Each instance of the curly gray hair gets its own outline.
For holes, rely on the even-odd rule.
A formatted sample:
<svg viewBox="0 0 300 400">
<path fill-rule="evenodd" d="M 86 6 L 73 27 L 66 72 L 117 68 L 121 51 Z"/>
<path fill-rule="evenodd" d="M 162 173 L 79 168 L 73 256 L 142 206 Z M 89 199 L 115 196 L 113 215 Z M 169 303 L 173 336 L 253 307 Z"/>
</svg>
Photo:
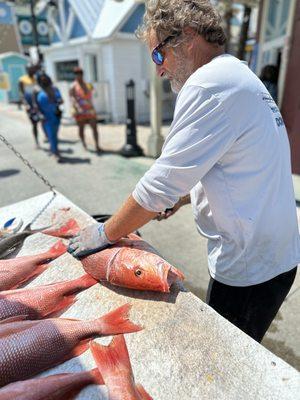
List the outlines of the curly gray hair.
<svg viewBox="0 0 300 400">
<path fill-rule="evenodd" d="M 146 0 L 146 11 L 144 16 L 143 23 L 136 31 L 136 36 L 143 41 L 147 41 L 151 30 L 155 30 L 158 40 L 163 41 L 167 36 L 172 35 L 176 36 L 176 34 L 182 32 L 185 27 L 192 27 L 208 42 L 224 45 L 226 41 L 226 36 L 221 23 L 221 17 L 217 11 L 208 0 Z"/>
</svg>

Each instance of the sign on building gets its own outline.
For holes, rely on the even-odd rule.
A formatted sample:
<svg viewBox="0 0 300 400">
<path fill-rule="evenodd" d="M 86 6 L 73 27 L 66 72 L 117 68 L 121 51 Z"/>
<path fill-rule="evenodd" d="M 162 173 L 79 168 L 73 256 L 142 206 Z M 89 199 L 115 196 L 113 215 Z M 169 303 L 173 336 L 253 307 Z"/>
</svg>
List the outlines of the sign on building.
<svg viewBox="0 0 300 400">
<path fill-rule="evenodd" d="M 18 26 L 21 38 L 22 45 L 35 45 L 34 36 L 34 29 L 31 16 L 18 16 Z M 38 38 L 38 45 L 49 45 L 49 29 L 48 24 L 46 19 L 41 17 L 36 17 L 36 21 Z"/>
</svg>

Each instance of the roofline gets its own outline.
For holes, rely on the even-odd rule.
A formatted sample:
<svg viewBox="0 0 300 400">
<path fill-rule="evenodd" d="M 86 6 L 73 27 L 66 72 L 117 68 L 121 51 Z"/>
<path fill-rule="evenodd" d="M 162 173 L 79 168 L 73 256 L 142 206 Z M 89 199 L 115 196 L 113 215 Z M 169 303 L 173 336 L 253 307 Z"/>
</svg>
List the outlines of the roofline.
<svg viewBox="0 0 300 400">
<path fill-rule="evenodd" d="M 29 57 L 23 55 L 23 54 L 16 52 L 4 52 L 6 53 L 1 53 L 0 56 L 1 59 L 4 58 L 12 56 L 17 56 L 23 58 L 23 59 L 28 61 L 30 60 Z"/>
<path fill-rule="evenodd" d="M 141 3 L 135 1 L 129 9 L 128 9 L 126 13 L 117 25 L 115 26 L 113 31 L 108 35 L 100 37 L 94 37 L 95 31 L 97 27 L 97 23 L 94 29 L 94 31 L 91 36 L 93 40 L 107 40 L 114 37 L 117 32 L 118 34 L 118 31 L 122 25 L 130 15 L 131 14 L 136 10 Z"/>
</svg>

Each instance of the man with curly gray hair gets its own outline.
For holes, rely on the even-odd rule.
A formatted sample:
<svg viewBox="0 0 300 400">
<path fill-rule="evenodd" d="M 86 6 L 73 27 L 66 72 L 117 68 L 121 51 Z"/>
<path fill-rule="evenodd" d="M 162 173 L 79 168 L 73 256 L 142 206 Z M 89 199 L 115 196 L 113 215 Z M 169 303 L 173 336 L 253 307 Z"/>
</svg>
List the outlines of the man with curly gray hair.
<svg viewBox="0 0 300 400">
<path fill-rule="evenodd" d="M 163 147 L 161 155 L 146 174 L 141 178 L 132 194 L 118 212 L 104 224 L 94 224 L 84 229 L 70 244 L 69 251 L 78 257 L 96 248 L 101 249 L 142 226 L 155 217 L 160 219 L 169 217 L 183 205 L 191 201 L 198 232 L 208 239 L 208 265 L 211 278 L 208 290 L 207 301 L 214 309 L 257 341 L 261 341 L 291 287 L 296 274 L 296 266 L 300 261 L 300 243 L 290 164 L 290 152 L 286 129 L 278 107 L 260 80 L 255 76 L 244 62 L 224 52 L 225 37 L 219 16 L 208 0 L 148 0 L 144 22 L 136 35 L 147 43 L 159 76 L 170 80 L 173 90 L 178 93 L 173 122 Z"/>
</svg>

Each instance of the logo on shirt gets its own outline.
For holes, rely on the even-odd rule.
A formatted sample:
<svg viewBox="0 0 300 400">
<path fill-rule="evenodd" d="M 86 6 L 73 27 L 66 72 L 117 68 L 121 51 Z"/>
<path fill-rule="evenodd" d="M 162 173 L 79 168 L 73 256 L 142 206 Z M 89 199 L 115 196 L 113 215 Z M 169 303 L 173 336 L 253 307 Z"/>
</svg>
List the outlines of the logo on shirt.
<svg viewBox="0 0 300 400">
<path fill-rule="evenodd" d="M 286 126 L 285 125 L 279 109 L 272 97 L 269 93 L 261 92 L 262 99 L 269 108 L 274 115 L 275 120 L 278 127 Z"/>
</svg>

